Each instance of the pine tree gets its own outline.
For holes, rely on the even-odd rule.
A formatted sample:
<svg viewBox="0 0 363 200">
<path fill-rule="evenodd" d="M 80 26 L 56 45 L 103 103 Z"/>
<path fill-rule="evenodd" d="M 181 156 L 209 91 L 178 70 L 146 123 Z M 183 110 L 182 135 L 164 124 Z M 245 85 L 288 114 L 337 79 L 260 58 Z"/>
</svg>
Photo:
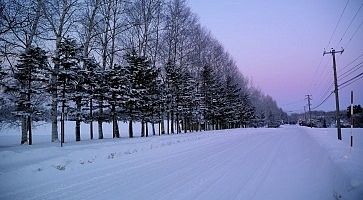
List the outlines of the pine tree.
<svg viewBox="0 0 363 200">
<path fill-rule="evenodd" d="M 94 119 L 93 114 L 94 104 L 93 106 L 94 94 L 94 89 L 96 86 L 96 71 L 99 66 L 96 62 L 95 59 L 88 58 L 84 58 L 84 63 L 85 69 L 83 69 L 84 71 L 84 85 L 86 97 L 89 103 L 88 104 L 88 108 L 86 105 L 84 109 L 89 111 L 89 115 L 86 115 L 86 121 L 90 122 L 90 127 L 89 131 L 90 135 L 90 139 L 92 140 L 94 135 L 93 134 L 93 121 Z"/>
<path fill-rule="evenodd" d="M 76 103 L 76 128 L 75 132 L 76 136 L 76 141 L 80 141 L 80 117 L 77 115 L 80 114 L 82 97 L 80 93 L 82 92 L 76 90 L 79 89 L 78 83 L 80 83 L 82 78 L 80 74 L 81 69 L 80 66 L 80 49 L 77 45 L 75 40 L 74 40 L 68 38 L 61 42 L 58 50 L 58 57 L 53 58 L 55 59 L 53 60 L 59 64 L 59 69 L 57 83 L 57 89 L 60 101 L 61 101 L 61 143 L 64 143 L 64 128 L 66 109 L 68 107 L 70 112 L 73 108 L 69 108 L 71 105 L 71 99 Z"/>
<path fill-rule="evenodd" d="M 78 63 L 77 68 L 73 69 L 75 70 L 77 74 L 72 82 L 73 86 L 72 85 L 73 91 L 70 95 L 70 100 L 74 102 L 70 108 L 70 114 L 75 118 L 76 124 L 75 129 L 76 141 L 80 141 L 80 126 L 81 122 L 85 121 L 83 111 L 82 113 L 82 109 L 87 103 L 87 93 L 86 84 L 87 80 L 86 79 L 86 75 L 85 71 L 81 69 L 81 65 L 79 64 Z"/>
<path fill-rule="evenodd" d="M 120 136 L 118 125 L 117 123 L 120 113 L 125 111 L 125 102 L 127 101 L 128 97 L 128 88 L 129 84 L 128 75 L 126 68 L 120 65 L 116 65 L 109 71 L 108 76 L 108 78 L 109 90 L 107 95 L 106 96 L 107 101 L 110 106 L 112 122 L 113 122 L 113 137 L 119 138 Z"/>
<path fill-rule="evenodd" d="M 208 127 L 208 124 L 211 124 L 213 129 L 215 128 L 218 129 L 218 121 L 221 117 L 222 113 L 221 106 L 222 108 L 222 99 L 223 89 L 220 82 L 218 78 L 211 67 L 209 65 L 205 65 L 203 68 L 201 76 L 201 87 L 202 101 L 203 101 L 201 109 L 203 113 L 203 117 L 205 121 L 205 129 L 209 128 Z"/>
<path fill-rule="evenodd" d="M 32 145 L 32 125 L 33 117 L 45 114 L 43 113 L 44 109 L 41 106 L 41 101 L 35 101 L 35 99 L 39 99 L 39 95 L 44 95 L 47 87 L 47 83 L 49 80 L 49 71 L 50 71 L 47 59 L 46 52 L 38 47 L 28 47 L 19 57 L 18 64 L 15 65 L 15 69 L 13 75 L 12 80 L 5 84 L 5 92 L 13 96 L 16 108 L 16 115 L 22 118 L 26 118 L 26 123 L 27 135 L 22 134 L 21 145 L 29 141 L 29 145 Z"/>
<path fill-rule="evenodd" d="M 103 139 L 103 129 L 102 125 L 106 117 L 104 112 L 104 108 L 107 108 L 108 106 L 105 101 L 105 96 L 109 90 L 109 85 L 107 81 L 108 75 L 108 71 L 105 70 L 101 67 L 95 70 L 95 74 L 93 96 L 97 100 L 97 104 L 95 107 L 99 110 L 97 111 L 99 112 L 95 113 L 98 123 L 98 139 Z"/>
<path fill-rule="evenodd" d="M 165 89 L 166 95 L 166 102 L 167 106 L 166 111 L 167 109 L 168 123 L 168 127 L 169 125 L 169 118 L 170 120 L 170 126 L 171 124 L 170 130 L 172 134 L 174 133 L 175 129 L 174 127 L 175 123 L 175 116 L 177 112 L 178 107 L 177 106 L 178 92 L 180 88 L 180 83 L 182 78 L 181 73 L 181 68 L 178 67 L 174 62 L 170 61 L 168 61 L 165 66 L 165 77 L 166 91 Z M 168 128 L 168 134 L 169 132 L 169 126 Z"/>
<path fill-rule="evenodd" d="M 178 110 L 177 111 L 177 121 L 181 121 L 182 123 L 182 127 L 184 127 L 184 131 L 186 134 L 188 123 L 186 122 L 192 119 L 192 113 L 193 105 L 195 90 L 194 86 L 195 84 L 194 80 L 190 73 L 187 69 L 186 69 L 179 71 L 180 75 L 179 77 L 178 75 L 178 82 L 177 80 L 178 89 L 176 92 L 176 102 Z M 177 131 L 181 133 L 181 131 L 178 125 Z"/>
<path fill-rule="evenodd" d="M 143 69 L 144 71 L 145 66 L 150 65 L 146 58 L 137 55 L 135 51 L 133 51 L 125 56 L 127 63 L 126 69 L 128 73 L 129 81 L 128 94 L 128 98 L 125 103 L 126 112 L 129 119 L 129 137 L 132 138 L 133 136 L 133 121 L 141 119 L 142 115 L 141 111 L 142 107 L 145 103 L 143 101 L 143 97 L 146 93 L 146 87 L 144 78 L 144 74 Z M 142 130 L 142 134 L 144 133 Z"/>
<path fill-rule="evenodd" d="M 227 128 L 235 127 L 238 122 L 239 124 L 239 119 L 240 109 L 244 106 L 242 105 L 243 103 L 240 94 L 241 89 L 238 86 L 238 84 L 234 83 L 232 78 L 229 74 L 226 78 L 225 86 L 224 93 L 225 91 L 224 97 L 225 101 L 225 105 L 223 111 L 223 115 L 224 121 L 226 124 Z"/>
<path fill-rule="evenodd" d="M 147 138 L 149 134 L 148 132 L 147 123 L 151 122 L 152 123 L 153 131 L 153 135 L 155 135 L 155 129 L 154 124 L 157 120 L 156 115 L 158 111 L 158 105 L 160 102 L 160 96 L 157 95 L 160 93 L 158 84 L 160 83 L 158 79 L 159 75 L 159 70 L 149 64 L 151 63 L 147 61 L 143 67 L 143 77 L 145 89 L 146 89 L 144 95 L 143 94 L 142 99 L 143 105 L 142 103 L 141 109 L 142 117 L 141 115 L 142 121 L 147 124 L 146 125 L 145 135 Z"/>
<path fill-rule="evenodd" d="M 255 120 L 256 119 L 255 114 L 255 109 L 252 104 L 250 98 L 248 94 L 241 94 L 240 97 L 240 101 L 238 112 L 239 110 L 239 124 L 243 125 L 245 127 L 250 124 L 252 124 L 253 120 Z"/>
</svg>

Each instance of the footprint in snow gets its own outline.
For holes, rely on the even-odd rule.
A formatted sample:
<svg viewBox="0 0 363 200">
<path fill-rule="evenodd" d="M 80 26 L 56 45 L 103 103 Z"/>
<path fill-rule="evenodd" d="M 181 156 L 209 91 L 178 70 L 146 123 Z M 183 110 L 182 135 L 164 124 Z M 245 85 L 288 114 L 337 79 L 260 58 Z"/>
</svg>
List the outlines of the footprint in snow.
<svg viewBox="0 0 363 200">
<path fill-rule="evenodd" d="M 112 152 L 114 153 L 110 153 L 107 158 L 110 159 L 114 159 L 116 155 L 116 152 Z"/>
</svg>

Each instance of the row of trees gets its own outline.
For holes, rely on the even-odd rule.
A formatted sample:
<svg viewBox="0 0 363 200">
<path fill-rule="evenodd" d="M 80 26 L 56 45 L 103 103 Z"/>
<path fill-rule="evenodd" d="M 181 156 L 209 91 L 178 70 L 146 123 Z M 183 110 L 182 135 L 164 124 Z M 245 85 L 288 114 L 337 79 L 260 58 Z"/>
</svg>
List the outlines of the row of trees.
<svg viewBox="0 0 363 200">
<path fill-rule="evenodd" d="M 0 5 L 0 56 L 1 62 L 0 75 L 1 80 L 0 114 L 5 113 L 10 118 L 15 117 L 21 122 L 22 132 L 22 143 L 31 142 L 31 125 L 33 120 L 42 120 L 50 118 L 52 125 L 52 141 L 58 141 L 58 124 L 60 120 L 60 131 L 64 132 L 65 115 L 76 122 L 76 141 L 80 140 L 80 122 L 90 123 L 90 138 L 93 138 L 93 122 L 98 121 L 98 138 L 103 139 L 103 121 L 113 122 L 113 137 L 120 137 L 120 131 L 117 125 L 118 120 L 129 121 L 129 137 L 133 137 L 132 121 L 142 122 L 142 136 L 148 136 L 147 123 L 160 123 L 164 134 L 164 121 L 168 121 L 167 133 L 197 130 L 230 128 L 257 124 L 255 119 L 266 120 L 268 115 L 281 115 L 274 101 L 257 90 L 249 86 L 248 81 L 238 70 L 236 64 L 220 43 L 212 37 L 208 31 L 201 27 L 196 16 L 192 13 L 184 0 L 135 0 L 131 1 L 111 0 L 1 0 Z M 265 109 L 260 108 L 267 101 L 273 103 Z"/>
</svg>

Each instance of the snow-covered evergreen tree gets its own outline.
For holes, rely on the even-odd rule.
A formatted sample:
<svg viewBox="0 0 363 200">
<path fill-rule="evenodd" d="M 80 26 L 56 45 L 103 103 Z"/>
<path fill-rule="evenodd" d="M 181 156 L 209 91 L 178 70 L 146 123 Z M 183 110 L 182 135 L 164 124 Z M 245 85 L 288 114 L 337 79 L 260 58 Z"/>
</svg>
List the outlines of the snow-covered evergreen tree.
<svg viewBox="0 0 363 200">
<path fill-rule="evenodd" d="M 81 69 L 80 60 L 81 60 L 80 53 L 80 49 L 77 44 L 75 40 L 68 38 L 61 42 L 58 49 L 58 57 L 55 57 L 53 60 L 59 64 L 59 68 L 57 82 L 57 89 L 60 101 L 61 101 L 61 142 L 64 143 L 64 123 L 66 114 L 72 114 L 68 112 L 71 111 L 75 103 L 76 105 L 76 113 L 76 128 L 75 132 L 76 136 L 76 141 L 80 141 L 80 120 L 81 120 L 79 116 L 81 111 L 82 95 L 83 91 L 78 84 L 82 81 L 81 72 L 80 74 Z M 65 112 L 67 107 L 67 113 Z"/>
<path fill-rule="evenodd" d="M 141 111 L 144 104 L 145 106 L 144 97 L 147 93 L 144 71 L 142 71 L 150 65 L 150 64 L 145 57 L 138 56 L 135 51 L 133 51 L 125 56 L 125 60 L 127 61 L 126 71 L 127 69 L 129 79 L 128 98 L 125 103 L 125 107 L 126 111 L 129 121 L 129 137 L 132 138 L 133 136 L 133 121 L 142 119 L 142 115 Z"/>
<path fill-rule="evenodd" d="M 207 129 L 208 125 L 212 125 L 212 129 L 218 129 L 218 121 L 221 120 L 222 113 L 223 99 L 222 101 L 223 93 L 223 89 L 219 79 L 214 72 L 212 67 L 209 65 L 204 65 L 201 76 L 201 90 L 203 105 L 202 107 L 203 117 L 205 121 L 205 129 Z"/>
<path fill-rule="evenodd" d="M 15 104 L 15 114 L 21 118 L 25 117 L 26 119 L 27 134 L 22 134 L 21 144 L 25 144 L 28 140 L 30 146 L 32 143 L 32 118 L 40 115 L 44 114 L 44 108 L 41 107 L 43 102 L 40 95 L 46 94 L 47 83 L 49 80 L 49 67 L 47 59 L 46 52 L 38 47 L 29 47 L 21 54 L 20 54 L 18 62 L 15 66 L 11 79 L 6 83 L 4 84 L 5 88 L 4 92 L 10 94 L 12 99 Z"/>
<path fill-rule="evenodd" d="M 113 137 L 119 138 L 120 134 L 117 122 L 120 114 L 125 111 L 125 103 L 128 99 L 129 80 L 128 76 L 129 74 L 126 69 L 126 68 L 120 65 L 115 65 L 110 71 L 109 69 L 108 77 L 107 81 L 109 86 L 109 90 L 106 96 L 106 101 L 107 99 L 109 106 L 110 104 L 110 112 L 113 124 Z"/>
<path fill-rule="evenodd" d="M 158 109 L 158 103 L 160 103 L 160 96 L 158 95 L 160 92 L 158 85 L 160 83 L 158 79 L 159 75 L 159 70 L 152 66 L 150 62 L 148 60 L 143 67 L 143 77 L 145 89 L 146 89 L 144 94 L 142 97 L 142 101 L 143 103 L 141 107 L 141 111 L 142 115 L 141 117 L 146 126 L 145 135 L 147 138 L 149 134 L 147 123 L 151 122 L 153 126 L 153 134 L 155 134 L 154 122 L 156 121 L 156 116 Z"/>
<path fill-rule="evenodd" d="M 178 85 L 178 89 L 176 92 L 177 115 L 177 122 L 181 121 L 184 132 L 187 132 L 188 121 L 192 119 L 193 110 L 193 106 L 195 91 L 195 82 L 189 71 L 187 69 L 183 69 L 185 70 L 178 72 L 182 75 L 179 78 L 177 85 Z M 179 132 L 181 132 L 180 128 L 178 125 L 177 130 Z"/>
<path fill-rule="evenodd" d="M 173 134 L 175 130 L 174 126 L 175 120 L 175 116 L 177 108 L 177 102 L 176 104 L 177 96 L 177 92 L 179 88 L 178 82 L 179 83 L 181 78 L 180 68 L 177 67 L 175 63 L 170 60 L 166 63 L 165 68 L 165 83 L 166 89 L 165 88 L 166 101 L 166 105 L 168 129 L 168 135 L 169 133 L 169 119 L 170 121 L 170 132 Z"/>
<path fill-rule="evenodd" d="M 94 96 L 94 89 L 96 86 L 96 71 L 99 66 L 96 62 L 95 59 L 89 58 L 83 58 L 84 66 L 84 70 L 83 68 L 84 74 L 83 73 L 84 79 L 84 85 L 86 98 L 88 101 L 88 106 L 84 106 L 84 110 L 88 111 L 88 116 L 86 113 L 86 121 L 90 122 L 90 127 L 89 131 L 90 135 L 90 139 L 92 140 L 94 135 L 93 134 L 93 121 L 94 119 L 93 114 L 94 104 L 93 106 Z"/>
<path fill-rule="evenodd" d="M 224 96 L 224 105 L 225 103 L 223 110 L 223 119 L 226 127 L 231 128 L 229 127 L 234 127 L 239 121 L 239 109 L 240 109 L 242 105 L 242 101 L 240 98 L 240 89 L 237 84 L 233 83 L 233 80 L 231 76 L 227 76 L 225 83 Z"/>
<path fill-rule="evenodd" d="M 107 76 L 108 71 L 104 70 L 101 66 L 95 70 L 95 74 L 93 96 L 97 101 L 96 100 L 97 103 L 95 107 L 98 111 L 93 114 L 96 118 L 98 122 L 98 139 L 103 139 L 103 130 L 102 125 L 106 118 L 104 111 L 105 110 L 103 109 L 108 107 L 105 101 L 105 96 L 109 90 L 109 83 L 108 85 L 107 80 L 108 74 Z"/>
</svg>

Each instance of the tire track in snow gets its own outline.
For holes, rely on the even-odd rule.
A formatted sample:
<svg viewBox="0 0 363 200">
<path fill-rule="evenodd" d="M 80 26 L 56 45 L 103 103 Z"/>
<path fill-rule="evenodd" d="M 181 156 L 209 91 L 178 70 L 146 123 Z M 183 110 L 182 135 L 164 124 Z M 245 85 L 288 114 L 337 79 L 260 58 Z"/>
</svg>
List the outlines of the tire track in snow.
<svg viewBox="0 0 363 200">
<path fill-rule="evenodd" d="M 230 141 L 224 141 L 224 143 L 219 143 L 221 142 L 216 140 L 217 144 L 208 144 L 204 146 L 198 146 L 194 148 L 187 151 L 183 151 L 182 153 L 178 154 L 170 154 L 171 159 L 174 160 L 172 165 L 181 166 L 180 164 L 185 164 L 190 165 L 190 162 L 201 156 L 198 154 L 202 154 L 202 155 L 210 153 L 211 149 L 209 148 L 216 149 L 220 149 L 230 143 Z M 127 173 L 127 176 L 132 177 L 141 177 L 144 179 L 146 179 L 149 175 L 154 170 L 160 169 L 160 166 L 167 165 L 166 161 L 167 160 L 163 159 L 161 160 L 150 163 L 142 164 L 141 166 L 137 166 L 138 170 L 133 168 L 127 171 L 134 170 L 133 173 Z M 108 193 L 106 192 L 115 189 L 121 188 L 127 184 L 131 188 L 137 188 L 137 190 L 134 190 L 134 195 L 142 191 L 143 187 L 136 184 L 137 185 L 130 186 L 130 183 L 122 182 L 121 184 L 115 185 L 120 182 L 117 180 L 110 182 L 106 179 L 100 180 L 105 182 L 106 187 L 102 187 L 102 192 L 98 192 L 97 194 L 90 194 L 85 198 L 83 196 L 79 198 L 85 199 L 91 199 L 95 196 L 102 196 Z M 179 174 L 178 168 L 171 168 L 172 172 L 168 174 Z M 153 180 L 143 180 L 149 186 Z M 190 156 L 185 156 L 185 154 L 188 154 L 191 150 L 193 154 Z M 182 159 L 175 160 L 175 157 L 179 157 L 183 155 Z M 127 196 L 127 199 L 134 199 L 130 196 Z M 202 158 L 203 161 L 208 158 Z M 146 166 L 153 166 L 151 168 Z M 125 174 L 127 172 L 120 172 Z M 155 165 L 155 162 L 159 163 Z M 179 164 L 175 164 L 176 161 Z M 116 175 L 114 172 L 112 175 Z M 159 175 L 160 173 L 155 172 Z"/>
<path fill-rule="evenodd" d="M 242 156 L 235 156 L 238 155 L 240 149 L 234 149 L 234 152 L 228 152 L 238 159 L 233 160 L 227 167 L 224 176 L 217 180 L 206 188 L 204 191 L 197 195 L 196 199 L 207 199 L 211 198 L 216 199 L 241 199 L 237 197 L 238 193 L 252 180 L 254 179 L 256 174 L 261 170 L 261 166 L 256 166 L 250 162 L 257 159 L 260 164 L 260 160 L 264 160 L 265 166 L 267 161 L 265 157 L 255 157 L 259 149 L 260 145 L 258 143 L 254 148 L 247 152 Z M 264 135 L 264 140 L 263 144 L 270 144 L 273 139 L 278 135 L 274 133 Z M 217 192 L 220 185 L 228 185 L 232 184 L 233 186 L 226 188 L 222 191 Z M 248 166 L 247 170 L 243 171 L 243 167 L 245 167 Z M 267 152 L 270 158 L 270 153 L 275 151 Z M 240 166 L 242 170 L 236 170 Z M 245 197 L 241 198 L 245 200 Z M 253 170 L 249 169 L 252 168 Z"/>
<path fill-rule="evenodd" d="M 184 192 L 190 191 L 190 186 L 192 186 L 202 178 L 210 177 L 215 174 L 215 170 L 221 171 L 219 172 L 216 178 L 219 179 L 229 172 L 226 168 L 231 160 L 235 159 L 234 155 L 229 154 L 231 150 L 238 149 L 239 145 L 240 146 L 244 144 L 239 140 L 237 140 L 228 142 L 228 146 L 221 151 L 215 152 L 208 154 L 206 158 L 199 161 L 196 167 L 192 166 L 188 166 L 184 169 L 182 168 L 176 171 L 172 174 L 170 176 L 177 174 L 187 174 L 190 172 L 196 171 L 201 172 L 195 176 L 191 177 L 181 177 L 177 180 L 183 182 L 183 185 L 179 185 L 176 183 L 170 183 L 170 179 L 167 177 L 162 178 L 163 183 L 164 184 L 160 184 L 166 186 L 171 189 L 167 190 L 166 188 L 157 192 L 152 193 L 149 197 L 151 199 L 166 199 L 177 198 L 173 195 L 178 192 L 178 193 L 188 195 Z M 262 141 L 257 141 L 253 147 L 245 152 L 247 154 L 251 152 L 260 145 L 264 144 L 267 139 Z M 200 164 L 206 162 L 210 167 L 206 169 Z M 198 188 L 203 188 L 210 184 L 204 183 L 202 187 Z M 181 199 L 190 198 L 189 196 L 184 198 L 178 198 Z M 256 142 L 254 141 L 248 141 L 251 142 Z M 160 185 L 159 180 L 155 182 L 159 182 Z M 220 167 L 220 169 L 217 168 Z M 215 180 L 212 181 L 215 182 Z"/>
<path fill-rule="evenodd" d="M 214 163 L 214 169 L 217 169 L 219 173 L 218 173 L 217 177 L 214 177 L 216 173 L 211 170 L 202 174 L 206 177 L 210 179 L 203 184 L 204 185 L 199 187 L 198 193 L 193 195 L 188 193 L 188 186 L 193 184 L 193 180 L 191 180 L 185 184 L 181 187 L 178 187 L 168 193 L 161 198 L 154 198 L 157 199 L 169 199 L 174 198 L 174 194 L 177 192 L 183 194 L 179 199 L 187 199 L 191 197 L 186 195 L 192 195 L 192 200 L 193 199 L 198 199 L 210 188 L 212 188 L 219 183 L 219 180 L 222 180 L 227 174 L 231 173 L 229 167 L 236 159 L 241 160 L 245 162 L 249 162 L 245 158 L 251 153 L 255 151 L 258 147 L 265 144 L 269 141 L 269 137 L 265 137 L 261 141 L 259 137 L 254 139 L 258 141 L 249 141 L 253 142 L 253 146 L 249 146 L 244 152 L 238 152 L 243 154 L 238 157 L 230 151 L 240 150 L 238 147 L 245 145 L 240 141 L 233 147 L 228 149 L 228 151 L 224 153 L 224 157 L 216 159 Z M 185 191 L 181 193 L 179 190 Z M 204 199 L 206 198 L 201 198 Z"/>
<path fill-rule="evenodd" d="M 10 193 L 3 194 L 6 199 L 21 199 L 26 196 L 29 199 L 29 194 L 35 191 L 42 191 L 50 184 L 57 186 L 54 190 L 48 191 L 44 194 L 38 194 L 30 198 L 31 199 L 61 199 L 62 194 L 70 195 L 67 193 L 77 193 L 87 189 L 91 189 L 95 187 L 89 182 L 96 182 L 97 180 L 97 185 L 100 185 L 99 180 L 119 174 L 124 173 L 128 176 L 133 174 L 127 174 L 127 171 L 134 170 L 147 166 L 155 165 L 155 169 L 159 167 L 154 163 L 161 162 L 169 160 L 178 155 L 192 152 L 199 149 L 203 149 L 206 147 L 219 147 L 215 145 L 222 145 L 218 139 L 218 138 L 222 136 L 217 135 L 217 137 L 211 137 L 212 140 L 198 146 L 193 149 L 184 149 L 180 151 L 170 154 L 166 157 L 161 158 L 161 160 L 157 160 L 150 162 L 142 162 L 149 160 L 148 155 L 142 156 L 140 160 L 140 164 L 127 169 L 125 171 L 115 172 L 115 170 L 119 170 L 123 166 L 127 167 L 136 161 L 132 160 L 127 163 L 121 163 L 115 162 L 112 166 L 108 166 L 83 173 L 74 177 L 69 177 L 66 182 L 69 182 L 69 184 L 62 183 L 61 185 L 57 184 L 59 180 L 54 180 L 50 183 L 48 182 L 38 185 L 31 185 L 31 187 L 28 187 L 21 191 L 14 191 Z M 79 186 L 83 184 L 84 185 L 90 185 L 83 188 L 84 189 L 80 188 L 81 191 L 78 191 Z M 103 184 L 108 187 L 111 185 L 107 181 Z M 92 177 L 85 181 L 79 181 L 87 177 Z M 61 196 L 54 195 L 54 193 L 61 193 Z M 136 171 L 135 174 L 139 174 L 139 171 Z M 62 182 L 66 181 L 63 178 Z M 95 175 L 96 174 L 103 174 L 101 175 Z"/>
<path fill-rule="evenodd" d="M 75 176 L 69 177 L 61 180 L 67 184 L 61 184 L 66 188 L 70 188 L 70 186 L 76 185 L 79 183 L 74 183 L 74 179 L 81 179 L 85 177 L 91 177 L 98 178 L 93 176 L 98 173 L 109 174 L 109 171 L 115 170 L 116 167 L 127 167 L 134 163 L 144 163 L 149 160 L 149 156 L 141 156 L 135 160 L 134 159 L 121 163 L 115 162 L 111 165 L 99 167 L 94 169 L 90 169 L 83 173 L 81 172 Z M 9 190 L 9 192 L 0 194 L 0 200 L 4 197 L 8 200 L 11 196 L 11 199 L 16 198 L 21 194 L 25 194 L 22 196 L 29 198 L 29 194 L 38 188 L 45 188 L 50 185 L 56 185 L 57 188 L 61 185 L 58 184 L 59 180 L 57 179 L 53 179 L 48 182 L 39 183 L 35 184 L 29 184 L 21 189 L 13 190 Z M 174 153 L 177 154 L 194 151 L 193 149 L 185 150 Z M 211 138 L 207 137 L 205 139 L 212 139 L 211 143 L 212 142 L 219 142 L 215 136 Z M 214 144 L 206 143 L 197 148 L 203 148 L 203 145 L 208 146 Z M 68 173 L 66 172 L 61 172 L 55 171 L 55 173 Z M 168 159 L 174 155 L 169 156 L 163 159 Z M 196 142 L 200 139 L 196 140 L 192 140 L 191 142 Z M 169 139 L 171 140 L 176 139 L 171 137 Z M 130 157 L 128 154 L 124 157 Z M 54 189 L 59 191 L 59 188 Z M 20 196 L 19 199 L 23 199 Z M 168 146 L 164 146 L 167 148 Z"/>
</svg>

